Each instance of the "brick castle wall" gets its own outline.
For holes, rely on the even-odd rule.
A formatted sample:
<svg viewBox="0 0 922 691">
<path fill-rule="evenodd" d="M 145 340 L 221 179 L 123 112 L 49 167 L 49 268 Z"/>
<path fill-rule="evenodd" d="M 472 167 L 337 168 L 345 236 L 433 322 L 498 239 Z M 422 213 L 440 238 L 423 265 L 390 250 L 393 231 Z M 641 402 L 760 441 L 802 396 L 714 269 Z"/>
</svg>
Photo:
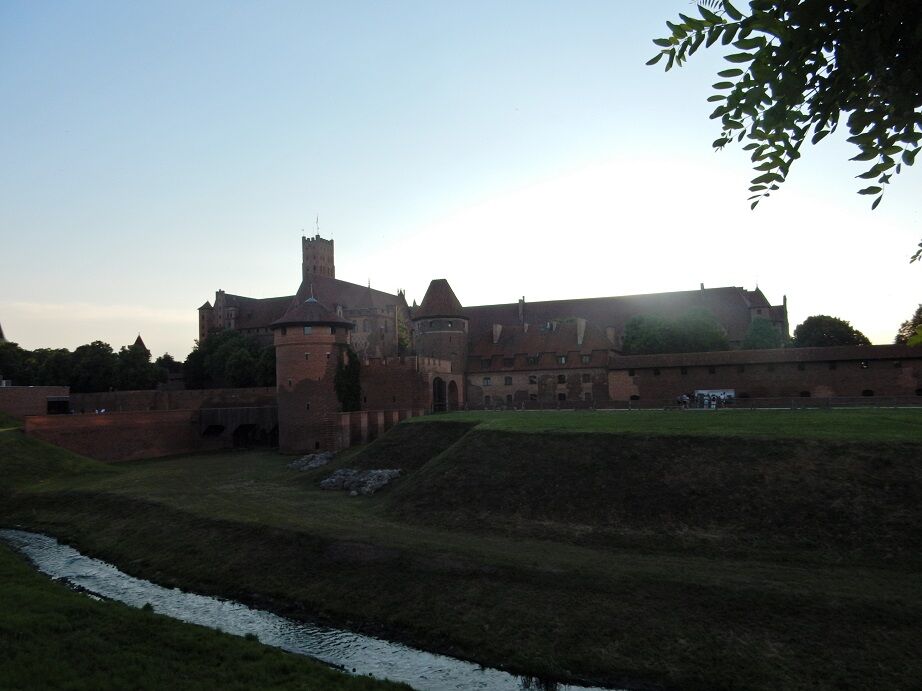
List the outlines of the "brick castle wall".
<svg viewBox="0 0 922 691">
<path fill-rule="evenodd" d="M 70 393 L 70 407 L 77 413 L 89 413 L 104 408 L 109 411 L 185 410 L 189 409 L 274 406 L 277 401 L 276 388 L 272 387 L 240 388 L 164 391 L 151 390 L 141 391 L 123 391 L 92 393 Z"/>
<path fill-rule="evenodd" d="M 0 387 L 0 412 L 4 413 L 18 419 L 31 415 L 43 415 L 47 413 L 47 397 L 68 397 L 69 387 L 65 386 L 12 386 L 10 387 Z"/>
</svg>

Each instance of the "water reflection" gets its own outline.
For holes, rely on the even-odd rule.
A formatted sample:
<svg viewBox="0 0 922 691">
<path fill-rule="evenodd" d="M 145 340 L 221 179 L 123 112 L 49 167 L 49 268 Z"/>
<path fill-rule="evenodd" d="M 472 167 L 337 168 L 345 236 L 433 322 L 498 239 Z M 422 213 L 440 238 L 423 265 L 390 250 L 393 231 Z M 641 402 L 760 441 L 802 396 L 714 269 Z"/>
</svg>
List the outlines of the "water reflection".
<svg viewBox="0 0 922 691">
<path fill-rule="evenodd" d="M 263 643 L 292 652 L 310 656 L 358 674 L 407 683 L 417 689 L 439 691 L 466 689 L 487 689 L 499 691 L 601 691 L 595 688 L 549 683 L 538 679 L 517 677 L 497 669 L 485 668 L 471 663 L 346 631 L 292 621 L 268 612 L 253 609 L 238 603 L 166 588 L 126 575 L 111 565 L 85 556 L 47 536 L 18 530 L 0 530 L 0 538 L 28 557 L 37 569 L 54 578 L 60 578 L 92 594 L 138 607 L 149 604 L 155 612 L 188 622 L 206 626 L 239 636 L 254 635 Z"/>
</svg>

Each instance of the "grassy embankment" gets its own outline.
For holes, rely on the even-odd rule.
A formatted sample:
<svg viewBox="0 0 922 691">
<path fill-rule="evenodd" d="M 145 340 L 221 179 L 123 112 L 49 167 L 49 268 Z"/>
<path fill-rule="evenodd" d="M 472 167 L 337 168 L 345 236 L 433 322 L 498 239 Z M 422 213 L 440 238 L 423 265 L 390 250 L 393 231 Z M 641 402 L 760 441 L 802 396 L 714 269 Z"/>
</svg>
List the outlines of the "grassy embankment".
<svg viewBox="0 0 922 691">
<path fill-rule="evenodd" d="M 95 601 L 39 574 L 5 545 L 0 548 L 0 689 L 84 689 L 96 691 L 108 689 L 255 689 L 396 689 L 408 687 L 349 676 L 301 656 L 288 654 L 251 641 L 115 603 Z M 28 485 L 39 488 L 56 478 L 103 477 L 118 471 L 105 465 L 23 437 L 18 432 L 19 422 L 0 414 L 0 502 L 9 501 L 14 487 Z"/>
<path fill-rule="evenodd" d="M 419 645 L 526 672 L 615 683 L 642 681 L 674 688 L 911 688 L 922 675 L 917 649 L 922 618 L 922 595 L 919 590 L 922 413 L 874 410 L 467 414 L 428 418 L 399 426 L 373 445 L 344 454 L 327 468 L 305 473 L 286 469 L 287 459 L 270 452 L 227 453 L 108 466 L 86 462 L 12 432 L 0 433 L 3 485 L 10 493 L 0 520 L 43 530 L 158 582 L 227 595 L 286 613 L 391 635 Z M 391 488 L 369 499 L 319 491 L 315 486 L 333 467 L 403 467 L 408 473 Z"/>
</svg>

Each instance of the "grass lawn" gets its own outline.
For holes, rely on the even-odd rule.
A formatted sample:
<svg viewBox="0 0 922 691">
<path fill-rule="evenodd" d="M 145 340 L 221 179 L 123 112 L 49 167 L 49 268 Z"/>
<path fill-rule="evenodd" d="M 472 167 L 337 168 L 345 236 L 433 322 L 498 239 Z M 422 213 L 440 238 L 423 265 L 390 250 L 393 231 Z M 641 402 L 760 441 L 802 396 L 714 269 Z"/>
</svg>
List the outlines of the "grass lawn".
<svg viewBox="0 0 922 691">
<path fill-rule="evenodd" d="M 477 413 L 432 416 L 398 426 L 379 442 L 341 455 L 328 467 L 303 473 L 286 468 L 290 459 L 269 451 L 234 452 L 105 465 L 36 442 L 11 429 L 0 436 L 0 523 L 46 531 L 88 553 L 111 560 L 129 573 L 207 593 L 222 594 L 286 614 L 386 635 L 427 648 L 526 673 L 623 685 L 639 682 L 680 689 L 911 688 L 922 675 L 917 646 L 922 630 L 922 592 L 919 588 L 920 478 L 917 411 L 797 411 Z M 402 467 L 407 473 L 396 485 L 371 498 L 319 491 L 316 484 L 336 467 Z"/>
<path fill-rule="evenodd" d="M 426 424 L 432 422 L 464 422 L 478 425 L 480 429 L 529 433 L 557 432 L 662 435 L 695 435 L 859 441 L 922 441 L 922 408 L 889 409 L 885 408 L 817 410 L 750 410 L 740 408 L 717 410 L 505 411 L 481 411 L 448 413 L 411 419 L 411 424 Z"/>
</svg>

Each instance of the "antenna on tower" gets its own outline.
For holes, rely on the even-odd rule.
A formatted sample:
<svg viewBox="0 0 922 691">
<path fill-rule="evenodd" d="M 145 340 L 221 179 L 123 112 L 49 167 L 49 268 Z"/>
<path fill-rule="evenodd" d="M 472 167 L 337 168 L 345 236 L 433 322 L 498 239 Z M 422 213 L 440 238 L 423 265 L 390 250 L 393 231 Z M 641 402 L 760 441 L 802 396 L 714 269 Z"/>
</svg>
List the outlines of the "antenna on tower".
<svg viewBox="0 0 922 691">
<path fill-rule="evenodd" d="M 315 226 L 316 232 L 319 236 L 319 215 L 318 213 L 315 217 Z"/>
</svg>

